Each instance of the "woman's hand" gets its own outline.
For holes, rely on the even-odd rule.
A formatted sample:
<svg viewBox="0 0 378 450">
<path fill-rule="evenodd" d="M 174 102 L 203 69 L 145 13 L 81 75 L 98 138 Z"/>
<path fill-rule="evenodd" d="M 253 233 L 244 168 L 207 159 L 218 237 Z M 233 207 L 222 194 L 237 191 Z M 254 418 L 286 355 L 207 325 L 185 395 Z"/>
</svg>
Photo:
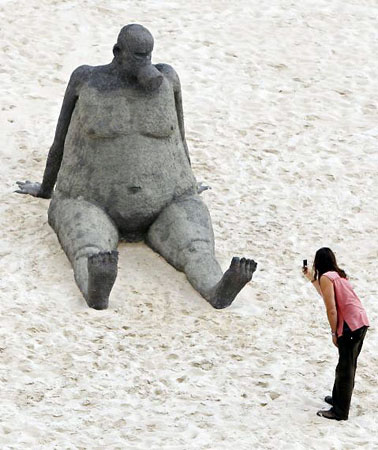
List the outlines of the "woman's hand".
<svg viewBox="0 0 378 450">
<path fill-rule="evenodd" d="M 305 277 L 310 281 L 313 281 L 314 277 L 313 279 L 313 271 L 307 267 L 303 268 L 302 267 L 302 272 Z"/>
<path fill-rule="evenodd" d="M 332 335 L 332 341 L 335 346 L 338 347 L 337 338 L 337 336 L 336 335 Z"/>
</svg>

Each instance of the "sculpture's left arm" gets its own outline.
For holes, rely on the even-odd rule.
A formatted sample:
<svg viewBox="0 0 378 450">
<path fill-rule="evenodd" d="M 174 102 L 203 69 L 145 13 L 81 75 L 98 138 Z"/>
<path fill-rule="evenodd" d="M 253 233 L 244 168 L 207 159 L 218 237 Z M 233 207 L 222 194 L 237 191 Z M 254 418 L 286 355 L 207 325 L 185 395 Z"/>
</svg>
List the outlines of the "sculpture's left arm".
<svg viewBox="0 0 378 450">
<path fill-rule="evenodd" d="M 191 164 L 188 147 L 187 144 L 185 136 L 185 130 L 184 123 L 183 110 L 182 97 L 180 81 L 179 80 L 177 76 L 178 85 L 177 89 L 174 90 L 175 100 L 176 109 L 178 120 L 179 127 L 182 140 L 185 152 L 187 156 L 189 163 L 190 164 Z"/>
<path fill-rule="evenodd" d="M 181 137 L 185 152 L 190 165 L 191 164 L 188 147 L 185 136 L 184 116 L 183 111 L 183 107 L 181 87 L 180 81 L 178 76 L 176 72 L 170 65 L 166 64 L 157 64 L 156 68 L 166 76 L 172 84 L 174 93 L 175 105 L 178 122 Z"/>
</svg>

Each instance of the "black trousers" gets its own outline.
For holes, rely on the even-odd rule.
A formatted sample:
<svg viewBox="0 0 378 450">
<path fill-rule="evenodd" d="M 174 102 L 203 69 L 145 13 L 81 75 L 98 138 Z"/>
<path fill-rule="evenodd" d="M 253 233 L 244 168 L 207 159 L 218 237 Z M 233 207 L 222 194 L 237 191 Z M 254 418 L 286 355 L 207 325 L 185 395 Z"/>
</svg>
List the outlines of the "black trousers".
<svg viewBox="0 0 378 450">
<path fill-rule="evenodd" d="M 354 386 L 355 375 L 357 366 L 357 359 L 360 353 L 367 330 L 367 326 L 364 326 L 359 329 L 354 331 L 345 331 L 342 336 L 337 339 L 339 355 L 339 359 L 335 373 L 335 380 L 332 394 L 333 408 L 332 408 L 336 415 L 343 419 L 348 419 L 349 412 L 352 394 Z"/>
</svg>

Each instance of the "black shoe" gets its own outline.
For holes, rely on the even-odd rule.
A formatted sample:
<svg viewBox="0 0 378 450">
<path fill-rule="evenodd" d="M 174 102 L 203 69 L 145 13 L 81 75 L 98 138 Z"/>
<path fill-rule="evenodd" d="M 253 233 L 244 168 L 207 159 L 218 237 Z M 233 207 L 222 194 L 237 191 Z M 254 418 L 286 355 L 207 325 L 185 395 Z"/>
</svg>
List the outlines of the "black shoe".
<svg viewBox="0 0 378 450">
<path fill-rule="evenodd" d="M 324 401 L 332 406 L 333 406 L 333 401 L 332 396 L 326 396 L 324 399 Z"/>
<path fill-rule="evenodd" d="M 329 410 L 321 410 L 317 412 L 317 415 L 328 419 L 340 421 L 343 420 L 347 420 L 340 417 L 335 414 L 332 408 Z"/>
</svg>

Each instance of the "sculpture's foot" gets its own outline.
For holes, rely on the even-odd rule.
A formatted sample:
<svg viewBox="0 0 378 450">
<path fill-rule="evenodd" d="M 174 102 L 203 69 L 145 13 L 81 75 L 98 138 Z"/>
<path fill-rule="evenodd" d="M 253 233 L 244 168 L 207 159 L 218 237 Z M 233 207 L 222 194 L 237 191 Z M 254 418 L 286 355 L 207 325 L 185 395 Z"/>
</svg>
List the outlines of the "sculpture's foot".
<svg viewBox="0 0 378 450">
<path fill-rule="evenodd" d="M 257 263 L 253 260 L 234 257 L 228 270 L 224 274 L 222 278 L 212 290 L 210 294 L 207 298 L 212 306 L 217 309 L 221 309 L 230 305 L 240 291 L 252 278 L 252 276 L 256 269 Z"/>
<path fill-rule="evenodd" d="M 87 265 L 88 269 L 88 292 L 86 298 L 87 303 L 89 307 L 99 310 L 106 309 L 108 306 L 108 302 L 109 296 L 117 275 L 118 251 L 112 251 L 110 252 L 102 252 L 89 256 Z"/>
</svg>

